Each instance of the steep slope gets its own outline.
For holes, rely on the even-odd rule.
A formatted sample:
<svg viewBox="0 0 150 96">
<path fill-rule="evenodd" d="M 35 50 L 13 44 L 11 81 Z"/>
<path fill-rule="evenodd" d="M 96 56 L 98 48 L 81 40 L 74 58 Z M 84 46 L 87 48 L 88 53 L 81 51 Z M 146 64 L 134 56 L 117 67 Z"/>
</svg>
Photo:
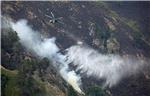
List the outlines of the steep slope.
<svg viewBox="0 0 150 96">
<path fill-rule="evenodd" d="M 114 5 L 110 2 L 70 2 L 66 1 L 62 2 L 20 2 L 21 1 L 13 2 L 6 2 L 2 1 L 2 15 L 8 17 L 12 18 L 15 22 L 21 19 L 27 19 L 29 24 L 33 29 L 37 30 L 46 37 L 57 37 L 56 42 L 59 47 L 63 50 L 73 45 L 78 43 L 82 43 L 95 49 L 104 54 L 114 53 L 124 55 L 128 54 L 129 55 L 133 55 L 139 58 L 149 58 L 150 54 L 150 46 L 149 31 L 148 27 L 142 27 L 145 26 L 141 23 L 139 23 L 137 19 L 132 19 L 135 14 L 131 15 L 123 12 L 123 8 L 120 8 L 119 12 L 113 7 Z M 150 88 L 150 81 L 149 77 L 150 77 L 149 67 L 139 75 L 131 77 L 123 80 L 122 82 L 110 89 L 106 87 L 106 91 L 109 95 L 120 96 L 146 96 L 150 95 L 148 91 Z M 46 83 L 49 87 L 47 88 L 48 92 L 54 94 L 51 96 L 64 96 L 64 94 L 71 94 L 67 91 L 70 87 L 63 80 L 52 66 L 45 72 L 48 74 L 42 76 L 46 81 L 50 82 L 50 85 Z M 83 76 L 82 81 L 83 79 L 83 88 L 86 92 L 90 86 L 101 85 L 101 81 L 94 78 L 90 77 Z M 49 20 L 51 19 L 45 16 L 47 15 L 51 16 L 51 11 L 57 17 L 61 17 L 60 22 L 62 23 L 50 23 Z M 31 53 L 26 53 L 24 58 L 30 58 L 35 58 L 34 56 L 32 57 Z M 5 56 L 1 56 L 5 58 L 11 56 L 6 53 L 10 52 L 4 52 Z M 11 69 L 7 63 L 2 65 Z M 118 4 L 127 4 L 128 7 L 128 3 L 124 2 Z M 148 16 L 146 17 L 143 16 L 142 18 L 150 18 Z M 18 61 L 18 65 L 22 61 Z M 143 7 L 141 7 L 141 10 L 144 10 Z M 21 47 L 21 54 L 24 50 L 23 51 Z M 32 76 L 34 77 L 38 80 L 36 76 Z M 132 4 L 129 6 L 135 6 Z M 75 66 L 69 66 L 73 68 Z M 136 16 L 140 18 L 142 17 Z M 97 86 L 95 89 L 97 90 Z M 148 8 L 145 9 L 149 10 Z M 148 26 L 148 24 L 145 25 Z M 13 68 L 15 69 L 13 65 Z M 148 6 L 150 5 L 145 5 Z M 12 62 L 14 61 L 9 61 Z M 58 90 L 58 95 L 57 93 Z"/>
</svg>

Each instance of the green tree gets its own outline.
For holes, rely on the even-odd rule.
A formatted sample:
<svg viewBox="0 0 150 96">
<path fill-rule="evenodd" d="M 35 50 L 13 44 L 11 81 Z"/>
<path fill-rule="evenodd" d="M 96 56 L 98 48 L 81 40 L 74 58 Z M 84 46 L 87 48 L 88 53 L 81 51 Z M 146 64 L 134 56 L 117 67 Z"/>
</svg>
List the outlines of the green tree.
<svg viewBox="0 0 150 96">
<path fill-rule="evenodd" d="M 86 90 L 86 96 L 106 96 L 106 94 L 103 89 L 97 86 L 93 86 L 95 87 L 91 87 Z"/>
<path fill-rule="evenodd" d="M 78 96 L 74 89 L 73 90 L 72 86 L 69 85 L 68 88 L 68 92 L 67 96 Z"/>
<path fill-rule="evenodd" d="M 19 39 L 16 32 L 10 29 L 8 30 L 2 31 L 1 34 L 1 48 L 6 50 L 6 51 L 10 53 L 10 52 L 14 51 L 12 49 L 14 44 L 17 42 L 18 42 Z"/>
<path fill-rule="evenodd" d="M 5 87 L 8 81 L 8 77 L 2 74 L 1 77 L 1 94 L 2 96 L 6 96 L 5 93 Z"/>
</svg>

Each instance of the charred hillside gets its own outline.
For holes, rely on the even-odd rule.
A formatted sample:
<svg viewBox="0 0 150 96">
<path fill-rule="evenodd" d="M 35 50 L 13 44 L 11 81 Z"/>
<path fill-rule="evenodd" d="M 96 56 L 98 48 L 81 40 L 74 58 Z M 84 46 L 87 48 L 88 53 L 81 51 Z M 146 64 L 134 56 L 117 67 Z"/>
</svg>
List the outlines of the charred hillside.
<svg viewBox="0 0 150 96">
<path fill-rule="evenodd" d="M 150 3 L 148 2 L 137 2 L 133 3 L 127 2 L 85 2 L 71 2 L 67 1 L 59 2 L 39 1 L 37 2 L 33 1 L 29 2 L 17 1 L 1 1 L 2 16 L 7 18 L 11 18 L 14 23 L 21 19 L 26 19 L 33 30 L 39 32 L 42 36 L 47 38 L 56 37 L 56 43 L 59 48 L 61 53 L 65 53 L 65 49 L 71 46 L 76 44 L 88 46 L 92 48 L 105 55 L 110 54 L 118 54 L 122 56 L 130 55 L 141 59 L 146 58 L 147 62 L 150 57 L 150 42 L 149 35 L 150 37 L 149 22 L 150 14 L 148 14 Z M 9 96 L 11 94 L 15 94 L 11 96 L 80 96 L 84 95 L 76 92 L 61 76 L 58 69 L 54 67 L 51 61 L 46 58 L 42 58 L 42 59 L 28 51 L 25 47 L 20 44 L 19 39 L 16 32 L 12 32 L 12 29 L 2 27 L 1 32 L 1 44 L 2 62 L 1 66 L 2 74 L 2 96 Z M 81 89 L 85 92 L 85 96 L 140 96 L 149 96 L 150 84 L 150 72 L 149 61 L 144 70 L 140 71 L 138 75 L 130 76 L 124 79 L 116 85 L 110 88 L 101 88 L 104 80 L 100 80 L 93 77 L 88 77 L 83 73 L 81 78 L 83 82 Z M 57 22 L 51 23 L 51 18 L 52 14 L 57 18 L 59 18 Z M 78 66 L 69 65 L 73 70 Z M 14 93 L 11 88 L 15 89 Z M 15 72 L 11 72 L 13 69 Z"/>
</svg>

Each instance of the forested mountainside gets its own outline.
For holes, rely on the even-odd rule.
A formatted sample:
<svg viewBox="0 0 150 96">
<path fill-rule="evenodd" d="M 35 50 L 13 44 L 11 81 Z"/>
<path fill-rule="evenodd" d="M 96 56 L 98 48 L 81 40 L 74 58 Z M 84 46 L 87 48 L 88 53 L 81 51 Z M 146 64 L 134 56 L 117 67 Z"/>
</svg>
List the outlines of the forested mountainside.
<svg viewBox="0 0 150 96">
<path fill-rule="evenodd" d="M 61 2 L 47 1 L 37 1 L 39 2 L 31 1 L 1 1 L 1 12 L 2 16 L 1 18 L 2 22 L 1 35 L 1 84 L 2 89 L 1 94 L 3 96 L 150 96 L 150 69 L 149 65 L 150 51 L 150 12 L 149 14 L 150 6 L 150 2 L 101 2 L 97 1 L 93 2 L 73 2 L 65 1 Z M 147 62 L 146 66 L 144 70 L 140 70 L 139 74 L 133 75 L 123 79 L 117 84 L 111 88 L 107 87 L 103 88 L 100 84 L 104 81 L 91 76 L 85 76 L 85 74 L 82 74 L 82 86 L 80 86 L 84 93 L 83 95 L 79 93 L 69 84 L 62 77 L 55 66 L 53 66 L 52 61 L 47 58 L 41 58 L 29 51 L 20 43 L 20 39 L 15 31 L 11 28 L 5 28 L 5 24 L 6 18 L 10 18 L 13 22 L 17 22 L 18 20 L 25 19 L 28 21 L 28 25 L 34 30 L 38 32 L 47 38 L 56 37 L 56 43 L 62 53 L 67 48 L 78 43 L 92 48 L 105 55 L 110 54 L 118 54 L 122 56 L 127 55 L 133 56 L 137 58 L 146 58 Z M 60 18 L 57 23 L 50 23 L 51 18 L 48 18 L 53 14 L 56 18 Z M 73 69 L 77 66 L 68 66 Z"/>
</svg>

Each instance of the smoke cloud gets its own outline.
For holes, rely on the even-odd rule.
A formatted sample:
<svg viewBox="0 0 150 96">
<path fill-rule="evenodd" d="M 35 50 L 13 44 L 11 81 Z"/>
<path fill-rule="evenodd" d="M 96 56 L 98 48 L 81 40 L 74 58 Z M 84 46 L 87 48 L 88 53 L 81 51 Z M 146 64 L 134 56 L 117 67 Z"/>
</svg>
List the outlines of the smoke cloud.
<svg viewBox="0 0 150 96">
<path fill-rule="evenodd" d="M 76 71 L 80 71 L 80 73 L 86 73 L 87 76 L 94 76 L 98 78 L 98 79 L 102 79 L 105 80 L 104 86 L 108 86 L 110 87 L 116 84 L 123 78 L 127 76 L 133 75 L 139 72 L 144 66 L 144 60 L 139 59 L 132 56 L 123 56 L 111 54 L 109 55 L 105 55 L 98 52 L 93 49 L 83 45 L 82 46 L 80 42 L 79 44 L 81 45 L 70 46 L 72 47 L 68 48 L 66 54 L 64 55 L 59 52 L 60 50 L 56 44 L 55 42 L 56 38 L 55 37 L 49 38 L 45 38 L 40 35 L 39 32 L 34 31 L 28 24 L 27 26 L 27 21 L 25 20 L 21 20 L 15 23 L 11 22 L 12 29 L 17 32 L 18 35 L 20 39 L 21 44 L 27 48 L 30 51 L 42 58 L 46 57 L 47 58 L 53 61 L 53 65 L 58 69 L 62 77 L 78 92 L 82 94 L 84 94 L 80 88 L 82 84 L 80 75 L 77 75 L 75 71 L 73 70 L 70 71 L 68 66 L 70 63 L 76 66 L 77 66 Z"/>
<path fill-rule="evenodd" d="M 30 51 L 42 58 L 46 57 L 47 58 L 53 61 L 54 66 L 57 68 L 60 68 L 57 70 L 60 70 L 60 73 L 65 80 L 78 92 L 81 93 L 83 93 L 81 89 L 80 88 L 81 84 L 81 80 L 79 75 L 78 75 L 72 70 L 73 71 L 69 71 L 68 63 L 65 62 L 66 58 L 67 57 L 59 52 L 60 51 L 58 47 L 55 43 L 56 38 L 55 37 L 51 38 L 44 38 L 39 34 L 40 33 L 35 31 L 28 25 L 26 20 L 21 20 L 17 22 L 16 23 L 12 22 L 11 23 L 12 29 L 17 32 L 17 34 L 20 39 L 21 44 L 27 48 Z"/>
<path fill-rule="evenodd" d="M 68 57 L 67 62 L 69 62 L 77 66 L 77 71 L 79 70 L 82 72 L 80 73 L 85 73 L 89 76 L 94 76 L 100 79 L 101 79 L 105 80 L 104 87 L 106 86 L 110 87 L 116 84 L 123 78 L 127 76 L 129 76 L 135 74 L 143 68 L 144 62 L 143 60 L 138 59 L 131 56 L 124 56 L 124 57 L 117 55 L 107 55 L 101 54 L 93 49 L 86 47 L 82 45 L 75 45 L 77 46 L 73 46 L 67 49 L 68 51 L 66 55 Z"/>
</svg>

